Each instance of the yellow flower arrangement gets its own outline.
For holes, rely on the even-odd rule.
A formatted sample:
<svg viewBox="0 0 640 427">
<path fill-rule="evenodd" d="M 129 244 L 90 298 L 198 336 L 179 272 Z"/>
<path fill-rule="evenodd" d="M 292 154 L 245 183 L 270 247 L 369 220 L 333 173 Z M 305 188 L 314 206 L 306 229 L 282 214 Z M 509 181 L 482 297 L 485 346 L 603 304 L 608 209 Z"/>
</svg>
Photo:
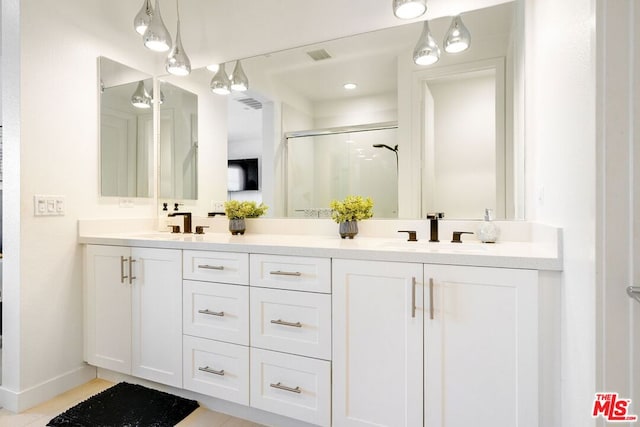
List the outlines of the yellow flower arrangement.
<svg viewBox="0 0 640 427">
<path fill-rule="evenodd" d="M 333 200 L 331 201 L 330 206 L 332 210 L 332 218 L 335 222 L 340 223 L 347 221 L 358 221 L 368 219 L 373 216 L 373 201 L 370 197 L 364 198 L 361 196 L 356 196 L 348 195 L 343 201 Z"/>
<path fill-rule="evenodd" d="M 226 215 L 230 220 L 233 219 L 256 218 L 266 213 L 268 207 L 262 203 L 258 204 L 254 201 L 248 201 L 228 200 L 224 205 Z"/>
</svg>

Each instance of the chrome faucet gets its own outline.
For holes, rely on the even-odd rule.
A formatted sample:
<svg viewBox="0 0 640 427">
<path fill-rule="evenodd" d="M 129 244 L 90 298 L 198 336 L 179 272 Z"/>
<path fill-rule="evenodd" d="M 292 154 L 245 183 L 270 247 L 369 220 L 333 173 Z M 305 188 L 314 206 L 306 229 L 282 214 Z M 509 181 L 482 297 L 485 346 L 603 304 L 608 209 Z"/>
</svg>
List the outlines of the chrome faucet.
<svg viewBox="0 0 640 427">
<path fill-rule="evenodd" d="M 192 214 L 189 212 L 173 212 L 168 214 L 168 217 L 183 216 L 184 216 L 184 229 L 183 233 L 188 234 L 192 233 L 191 225 L 192 223 Z"/>
<path fill-rule="evenodd" d="M 430 220 L 430 238 L 429 242 L 439 242 L 438 235 L 438 220 L 444 218 L 444 212 L 439 212 L 437 213 L 428 213 L 426 218 Z"/>
</svg>

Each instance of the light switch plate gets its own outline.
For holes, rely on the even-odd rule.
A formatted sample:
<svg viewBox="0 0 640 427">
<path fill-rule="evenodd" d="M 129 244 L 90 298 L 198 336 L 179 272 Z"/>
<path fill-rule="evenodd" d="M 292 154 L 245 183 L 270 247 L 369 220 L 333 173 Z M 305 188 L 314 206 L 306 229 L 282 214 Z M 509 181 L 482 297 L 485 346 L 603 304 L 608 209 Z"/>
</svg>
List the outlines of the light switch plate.
<svg viewBox="0 0 640 427">
<path fill-rule="evenodd" d="M 65 213 L 65 197 L 58 195 L 34 195 L 34 216 L 63 216 Z"/>
</svg>

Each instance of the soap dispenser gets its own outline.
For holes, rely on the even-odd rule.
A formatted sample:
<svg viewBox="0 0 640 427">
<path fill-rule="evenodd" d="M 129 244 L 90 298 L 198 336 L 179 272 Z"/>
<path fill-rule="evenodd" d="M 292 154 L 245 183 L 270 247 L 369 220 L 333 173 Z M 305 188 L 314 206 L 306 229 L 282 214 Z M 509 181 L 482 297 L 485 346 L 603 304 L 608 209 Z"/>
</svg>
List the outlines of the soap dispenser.
<svg viewBox="0 0 640 427">
<path fill-rule="evenodd" d="M 494 220 L 493 210 L 489 208 L 485 209 L 484 221 L 481 222 L 478 228 L 477 234 L 482 243 L 495 243 L 498 237 L 499 233 L 499 229 Z"/>
</svg>

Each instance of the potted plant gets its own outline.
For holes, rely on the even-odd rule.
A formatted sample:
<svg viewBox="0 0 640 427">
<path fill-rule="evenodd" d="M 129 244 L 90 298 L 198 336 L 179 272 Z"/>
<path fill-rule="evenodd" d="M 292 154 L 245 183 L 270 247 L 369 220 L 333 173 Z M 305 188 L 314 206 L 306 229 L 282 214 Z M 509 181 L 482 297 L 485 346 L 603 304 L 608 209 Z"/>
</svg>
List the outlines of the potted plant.
<svg viewBox="0 0 640 427">
<path fill-rule="evenodd" d="M 368 219 L 373 216 L 373 201 L 370 197 L 364 198 L 361 196 L 353 196 L 349 195 L 342 201 L 332 200 L 330 204 L 332 211 L 332 219 L 336 222 L 340 224 L 339 233 L 343 239 L 347 237 L 351 240 L 358 232 L 358 221 Z"/>
<path fill-rule="evenodd" d="M 243 235 L 246 229 L 245 218 L 256 218 L 262 215 L 267 211 L 268 207 L 262 203 L 258 204 L 254 201 L 246 201 L 230 200 L 224 203 L 225 215 L 229 218 L 229 230 L 233 236 L 238 234 Z"/>
</svg>

